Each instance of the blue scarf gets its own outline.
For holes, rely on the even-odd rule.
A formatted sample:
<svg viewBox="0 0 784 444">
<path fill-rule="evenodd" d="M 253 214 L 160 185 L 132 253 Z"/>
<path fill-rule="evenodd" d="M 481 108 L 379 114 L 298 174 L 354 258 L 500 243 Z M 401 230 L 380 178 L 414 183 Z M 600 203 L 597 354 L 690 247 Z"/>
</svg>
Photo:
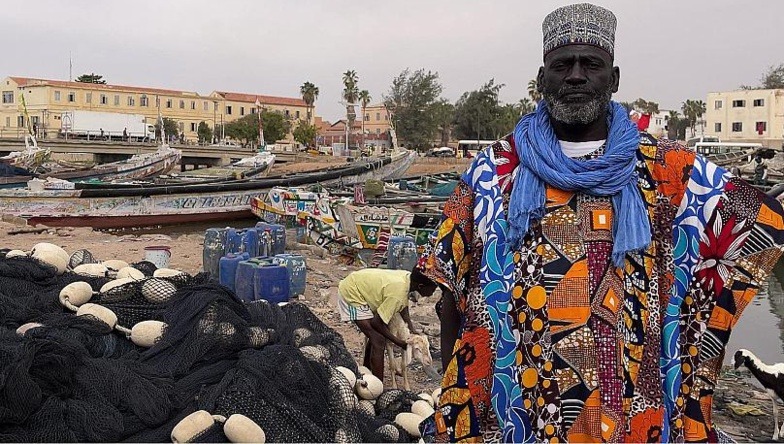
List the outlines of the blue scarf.
<svg viewBox="0 0 784 444">
<path fill-rule="evenodd" d="M 540 220 L 545 214 L 545 184 L 567 191 L 576 191 L 595 196 L 611 196 L 614 211 L 613 222 L 613 241 L 612 262 L 619 267 L 623 266 L 625 255 L 629 252 L 645 249 L 651 242 L 651 227 L 643 198 L 637 186 L 636 155 L 640 139 L 637 127 L 629 118 L 625 108 L 615 102 L 611 102 L 608 117 L 609 132 L 604 155 L 597 158 L 586 160 L 575 160 L 564 155 L 549 120 L 549 112 L 545 102 L 541 101 L 535 112 L 524 116 L 518 123 L 513 134 L 520 163 L 509 205 L 509 239 L 513 248 L 518 249 L 533 220 Z"/>
</svg>

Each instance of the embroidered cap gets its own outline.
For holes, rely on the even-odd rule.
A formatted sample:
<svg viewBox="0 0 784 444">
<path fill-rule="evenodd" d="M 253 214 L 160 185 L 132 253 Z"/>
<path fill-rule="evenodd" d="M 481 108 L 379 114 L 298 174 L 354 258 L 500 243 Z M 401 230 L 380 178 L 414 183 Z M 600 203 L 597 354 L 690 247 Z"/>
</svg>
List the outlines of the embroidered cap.
<svg viewBox="0 0 784 444">
<path fill-rule="evenodd" d="M 553 50 L 559 47 L 572 44 L 584 44 L 596 46 L 608 52 L 610 56 L 614 56 L 614 47 L 617 19 L 612 12 L 604 8 L 588 3 L 580 3 L 566 6 L 559 8 L 547 15 L 542 24 L 543 36 L 543 55 L 545 56 Z"/>
</svg>

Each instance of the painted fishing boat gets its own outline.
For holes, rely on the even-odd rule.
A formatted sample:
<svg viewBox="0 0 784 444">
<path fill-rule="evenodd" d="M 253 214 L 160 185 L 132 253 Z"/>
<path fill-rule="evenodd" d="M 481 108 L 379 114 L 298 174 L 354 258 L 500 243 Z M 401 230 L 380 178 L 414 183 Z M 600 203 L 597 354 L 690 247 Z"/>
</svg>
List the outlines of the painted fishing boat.
<svg viewBox="0 0 784 444">
<path fill-rule="evenodd" d="M 87 169 L 81 168 L 65 169 L 54 172 L 6 177 L 0 177 L 0 188 L 21 188 L 26 186 L 30 180 L 37 178 L 43 180 L 48 178 L 59 179 L 76 183 L 80 182 L 95 181 L 109 182 L 119 180 L 129 181 L 149 178 L 168 173 L 180 164 L 181 151 L 165 145 L 160 147 L 156 152 L 136 155 L 121 161 L 97 165 Z"/>
<path fill-rule="evenodd" d="M 14 151 L 5 156 L 0 157 L 0 163 L 32 172 L 43 164 L 49 157 L 51 153 L 49 149 L 38 147 L 35 137 L 28 133 L 25 138 L 25 149 L 21 151 Z"/>
<path fill-rule="evenodd" d="M 88 226 L 96 228 L 116 228 L 167 225 L 194 222 L 210 222 L 252 217 L 251 199 L 264 196 L 273 187 L 289 187 L 320 183 L 327 185 L 363 183 L 366 179 L 399 177 L 410 165 L 415 154 L 404 150 L 387 157 L 358 161 L 343 167 L 297 175 L 202 184 L 148 185 L 100 187 L 87 183 L 75 183 L 73 189 L 67 189 L 32 191 L 28 189 L 0 190 L 0 211 L 3 215 L 20 218 L 32 225 L 42 224 L 50 226 Z"/>
<path fill-rule="evenodd" d="M 154 153 L 138 154 L 121 161 L 98 165 L 88 170 L 81 170 L 40 175 L 43 179 L 50 177 L 75 182 L 98 180 L 105 182 L 120 180 L 128 181 L 149 178 L 168 173 L 178 166 L 181 160 L 182 152 L 167 145 L 162 145 Z"/>
<path fill-rule="evenodd" d="M 412 238 L 420 249 L 426 244 L 430 235 L 436 228 L 440 219 L 440 213 L 414 212 L 387 206 L 365 206 L 353 205 L 350 198 L 333 196 L 328 193 L 312 191 L 301 189 L 273 189 L 263 198 L 257 198 L 252 200 L 252 211 L 258 217 L 270 223 L 282 223 L 289 227 L 305 226 L 312 242 L 326 249 L 332 254 L 344 256 L 356 256 L 369 250 L 377 252 L 386 250 L 388 239 L 392 236 L 407 236 Z"/>
</svg>

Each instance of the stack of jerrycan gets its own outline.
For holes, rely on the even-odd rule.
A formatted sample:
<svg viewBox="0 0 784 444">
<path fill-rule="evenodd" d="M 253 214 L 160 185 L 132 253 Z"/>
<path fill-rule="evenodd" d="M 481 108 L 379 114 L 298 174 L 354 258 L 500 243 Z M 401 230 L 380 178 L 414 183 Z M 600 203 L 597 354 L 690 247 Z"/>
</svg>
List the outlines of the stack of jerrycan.
<svg viewBox="0 0 784 444">
<path fill-rule="evenodd" d="M 388 269 L 412 270 L 416 265 L 418 260 L 418 254 L 416 244 L 413 238 L 408 236 L 392 236 L 389 241 L 388 248 L 387 265 Z"/>
<path fill-rule="evenodd" d="M 219 263 L 221 258 L 225 255 L 227 235 L 227 228 L 208 228 L 205 233 L 203 252 L 203 265 L 204 271 L 210 273 L 211 276 L 219 276 Z"/>
<path fill-rule="evenodd" d="M 285 265 L 276 264 L 271 258 L 252 258 L 239 263 L 236 274 L 235 293 L 240 300 L 247 302 L 263 299 L 273 303 L 285 302 L 289 300 L 289 274 Z"/>
<path fill-rule="evenodd" d="M 220 259 L 219 270 L 219 283 L 235 292 L 235 284 L 238 265 L 243 261 L 250 259 L 250 255 L 246 252 L 239 254 L 229 253 Z"/>
<path fill-rule="evenodd" d="M 295 297 L 304 294 L 306 286 L 306 277 L 307 271 L 305 258 L 299 254 L 293 254 L 286 253 L 276 255 L 272 258 L 273 262 L 286 267 L 289 275 L 289 297 Z"/>
<path fill-rule="evenodd" d="M 257 223 L 255 227 L 259 235 L 260 242 L 261 242 L 261 238 L 265 232 L 269 231 L 269 235 L 271 238 L 272 243 L 269 252 L 266 256 L 272 256 L 283 253 L 285 252 L 286 238 L 286 229 L 284 225 L 276 224 L 270 224 L 262 221 Z M 259 256 L 264 256 L 263 254 L 259 254 Z"/>
</svg>

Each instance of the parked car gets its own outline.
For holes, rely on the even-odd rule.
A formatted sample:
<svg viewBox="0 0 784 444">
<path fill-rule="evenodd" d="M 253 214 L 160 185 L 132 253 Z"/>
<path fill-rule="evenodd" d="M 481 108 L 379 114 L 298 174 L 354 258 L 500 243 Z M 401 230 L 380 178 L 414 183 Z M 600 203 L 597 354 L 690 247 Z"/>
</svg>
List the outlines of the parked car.
<svg viewBox="0 0 784 444">
<path fill-rule="evenodd" d="M 428 157 L 455 157 L 455 152 L 453 148 L 447 147 L 441 147 L 439 148 L 433 148 L 428 151 L 425 156 Z"/>
</svg>

